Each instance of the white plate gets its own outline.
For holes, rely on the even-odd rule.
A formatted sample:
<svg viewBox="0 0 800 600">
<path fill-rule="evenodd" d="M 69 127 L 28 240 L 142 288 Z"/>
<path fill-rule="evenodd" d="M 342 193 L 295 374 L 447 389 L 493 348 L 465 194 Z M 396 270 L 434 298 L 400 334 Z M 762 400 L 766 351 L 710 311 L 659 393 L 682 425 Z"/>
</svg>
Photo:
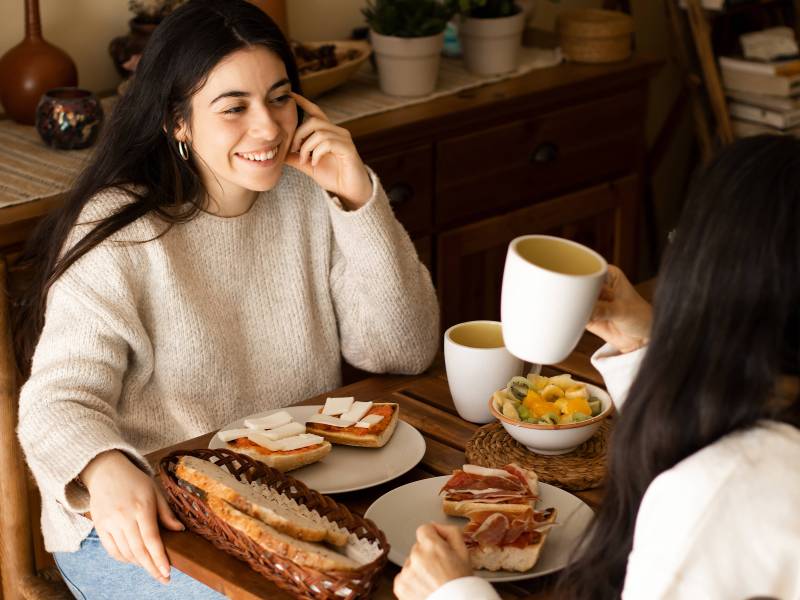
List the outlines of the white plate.
<svg viewBox="0 0 800 600">
<path fill-rule="evenodd" d="M 382 448 L 361 448 L 334 444 L 331 453 L 319 462 L 288 472 L 290 476 L 294 477 L 320 493 L 329 494 L 348 492 L 375 486 L 401 476 L 415 466 L 422 458 L 426 449 L 424 438 L 415 428 L 401 419 L 388 443 Z M 296 422 L 305 423 L 305 419 L 317 412 L 321 406 L 296 406 L 271 410 L 246 417 L 247 418 L 260 418 L 279 411 L 287 411 Z M 208 445 L 210 449 L 225 448 L 226 444 L 215 434 Z M 245 427 L 243 418 L 224 426 L 222 430 Z"/>
<path fill-rule="evenodd" d="M 433 521 L 444 524 L 453 524 L 463 528 L 467 523 L 466 519 L 444 515 L 439 492 L 451 476 L 442 476 L 417 481 L 397 488 L 378 498 L 365 513 L 365 517 L 374 521 L 384 532 L 391 547 L 388 559 L 399 566 L 403 565 L 415 542 L 415 534 L 418 526 Z M 553 573 L 567 566 L 572 552 L 584 531 L 593 518 L 593 511 L 577 497 L 556 487 L 540 482 L 537 509 L 552 507 L 557 509 L 557 525 L 549 533 L 537 562 L 531 570 L 523 572 L 477 570 L 474 574 L 491 582 L 505 582 L 531 578 Z"/>
</svg>

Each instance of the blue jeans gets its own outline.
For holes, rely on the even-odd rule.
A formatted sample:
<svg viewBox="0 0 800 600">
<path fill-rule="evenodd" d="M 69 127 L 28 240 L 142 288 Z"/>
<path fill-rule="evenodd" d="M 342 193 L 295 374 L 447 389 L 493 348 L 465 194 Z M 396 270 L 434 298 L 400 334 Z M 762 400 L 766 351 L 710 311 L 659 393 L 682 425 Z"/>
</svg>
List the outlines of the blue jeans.
<svg viewBox="0 0 800 600">
<path fill-rule="evenodd" d="M 82 542 L 78 551 L 70 553 L 64 552 L 53 553 L 56 564 L 70 591 L 79 600 L 223 600 L 224 596 L 185 574 L 172 567 L 169 583 L 165 585 L 155 580 L 141 567 L 127 563 L 119 562 L 106 553 L 94 528 Z"/>
</svg>

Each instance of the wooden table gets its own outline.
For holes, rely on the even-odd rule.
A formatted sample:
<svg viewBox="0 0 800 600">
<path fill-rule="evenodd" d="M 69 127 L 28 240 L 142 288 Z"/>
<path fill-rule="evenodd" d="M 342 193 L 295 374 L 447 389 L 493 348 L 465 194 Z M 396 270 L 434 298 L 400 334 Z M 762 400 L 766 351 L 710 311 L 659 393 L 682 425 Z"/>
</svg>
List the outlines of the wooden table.
<svg viewBox="0 0 800 600">
<path fill-rule="evenodd" d="M 427 447 L 424 457 L 418 465 L 404 476 L 377 487 L 334 496 L 337 500 L 347 505 L 351 511 L 363 515 L 372 502 L 388 491 L 406 483 L 429 477 L 449 474 L 465 463 L 464 448 L 479 425 L 466 422 L 457 416 L 447 385 L 442 362 L 438 360 L 425 375 L 417 376 L 387 376 L 373 377 L 307 400 L 300 404 L 323 404 L 327 396 L 352 396 L 365 401 L 397 402 L 401 408 L 401 418 L 418 429 L 424 436 Z M 244 563 L 218 550 L 204 539 L 192 533 L 162 531 L 168 555 L 175 567 L 234 599 L 282 599 L 291 597 L 253 571 Z M 566 371 L 586 380 L 602 385 L 602 380 L 589 361 L 590 354 L 602 344 L 598 338 L 587 334 L 568 360 L 550 371 Z M 543 600 L 551 597 L 554 575 L 511 584 L 504 584 L 497 587 L 504 599 L 533 598 Z M 153 466 L 164 456 L 175 449 L 206 448 L 213 432 L 147 455 Z M 374 598 L 392 598 L 392 581 L 399 570 L 389 562 Z M 592 508 L 598 507 L 602 495 L 602 488 L 575 493 Z"/>
<path fill-rule="evenodd" d="M 369 378 L 307 400 L 299 404 L 324 404 L 327 396 L 353 396 L 362 401 L 397 402 L 401 408 L 401 418 L 418 429 L 425 437 L 426 451 L 421 463 L 405 475 L 385 484 L 364 490 L 336 495 L 337 501 L 346 504 L 351 511 L 363 515 L 371 504 L 383 494 L 403 484 L 430 477 L 450 474 L 465 463 L 464 447 L 479 426 L 458 418 L 450 395 L 441 355 L 425 374 L 418 376 L 378 376 Z M 209 542 L 190 532 L 172 532 L 161 530 L 170 561 L 175 567 L 235 600 L 286 599 L 292 598 L 252 570 L 244 563 L 218 550 Z M 602 385 L 602 379 L 590 362 L 590 356 L 602 343 L 599 338 L 587 333 L 567 360 L 553 368 L 542 369 L 545 375 L 561 372 L 568 372 L 583 380 Z M 496 586 L 503 598 L 512 599 L 549 600 L 554 598 L 552 591 L 555 575 Z M 214 432 L 151 453 L 147 457 L 154 466 L 164 456 L 175 450 L 206 448 Z M 380 600 L 392 598 L 392 581 L 400 569 L 389 562 L 374 597 Z M 603 488 L 575 493 L 594 510 L 598 507 L 603 495 Z M 649 301 L 653 296 L 655 279 L 637 285 L 637 290 Z"/>
</svg>

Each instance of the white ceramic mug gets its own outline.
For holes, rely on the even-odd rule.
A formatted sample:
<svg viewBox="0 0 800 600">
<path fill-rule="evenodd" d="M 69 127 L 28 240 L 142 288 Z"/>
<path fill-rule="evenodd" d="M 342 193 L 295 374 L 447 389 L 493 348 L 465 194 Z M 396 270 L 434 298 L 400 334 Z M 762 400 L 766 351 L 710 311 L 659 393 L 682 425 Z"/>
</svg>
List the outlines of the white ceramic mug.
<svg viewBox="0 0 800 600">
<path fill-rule="evenodd" d="M 522 373 L 523 361 L 509 353 L 504 345 L 502 325 L 496 321 L 471 321 L 452 326 L 444 333 L 444 346 L 445 364 L 450 391 L 458 414 L 465 420 L 476 423 L 487 423 L 494 420 L 488 406 L 488 401 L 494 392 L 505 387 L 511 378 Z"/>
<path fill-rule="evenodd" d="M 514 355 L 532 363 L 551 364 L 563 361 L 576 346 L 590 317 L 608 268 L 606 261 L 600 254 L 578 243 L 557 237 L 541 235 L 529 235 L 516 238 L 509 244 L 503 276 L 501 303 L 501 316 L 506 347 Z"/>
</svg>

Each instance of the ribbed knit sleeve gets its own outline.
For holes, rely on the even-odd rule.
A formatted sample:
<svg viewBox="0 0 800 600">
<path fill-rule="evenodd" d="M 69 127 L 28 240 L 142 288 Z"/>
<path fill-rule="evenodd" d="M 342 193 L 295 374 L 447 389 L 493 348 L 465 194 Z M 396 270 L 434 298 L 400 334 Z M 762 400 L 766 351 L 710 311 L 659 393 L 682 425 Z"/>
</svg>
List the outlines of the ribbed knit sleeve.
<svg viewBox="0 0 800 600">
<path fill-rule="evenodd" d="M 123 451 L 141 469 L 150 472 L 148 463 L 135 447 L 123 438 L 118 427 L 116 408 L 122 389 L 132 344 L 142 347 L 142 332 L 137 326 L 134 292 L 131 280 L 136 271 L 127 259 L 127 250 L 107 242 L 92 250 L 77 262 L 53 285 L 48 296 L 44 327 L 32 361 L 31 374 L 20 394 L 18 436 L 29 466 L 44 496 L 53 497 L 69 510 L 80 513 L 87 512 L 89 504 L 88 493 L 74 481 L 89 461 L 102 452 L 115 449 Z"/>
<path fill-rule="evenodd" d="M 345 211 L 331 201 L 330 206 L 334 243 L 331 276 L 331 288 L 339 325 L 342 353 L 346 360 L 354 366 L 372 372 L 419 373 L 429 366 L 437 351 L 439 338 L 439 308 L 429 272 L 421 263 L 409 236 L 394 216 L 386 195 L 377 177 L 370 171 L 373 184 L 373 195 L 365 205 L 354 211 Z"/>
</svg>

